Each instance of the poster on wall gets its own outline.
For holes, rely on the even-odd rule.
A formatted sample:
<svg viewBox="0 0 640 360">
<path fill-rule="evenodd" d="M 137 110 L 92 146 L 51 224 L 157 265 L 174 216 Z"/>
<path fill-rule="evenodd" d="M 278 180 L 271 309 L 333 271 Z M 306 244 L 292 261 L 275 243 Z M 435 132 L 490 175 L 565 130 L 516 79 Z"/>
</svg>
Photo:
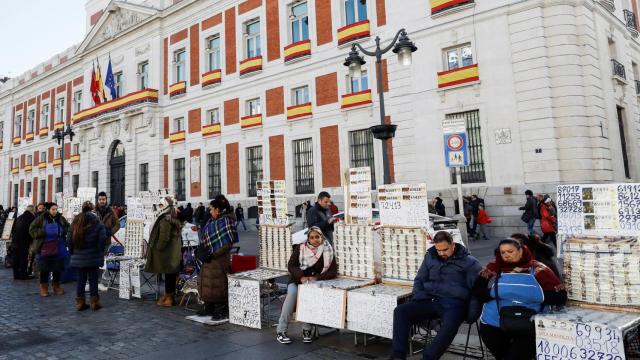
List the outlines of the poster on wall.
<svg viewBox="0 0 640 360">
<path fill-rule="evenodd" d="M 427 187 L 425 183 L 417 184 L 398 184 L 382 185 L 378 187 L 378 196 L 380 212 L 380 221 L 383 226 L 426 227 L 425 228 L 429 226 L 429 212 L 427 192 Z"/>
<path fill-rule="evenodd" d="M 349 168 L 348 177 L 348 183 L 347 187 L 348 198 L 345 205 L 346 214 L 345 221 L 348 224 L 370 225 L 372 221 L 372 206 L 371 183 L 371 171 L 369 167 Z"/>
<path fill-rule="evenodd" d="M 195 156 L 197 157 L 191 157 L 190 160 L 190 175 L 191 181 L 192 183 L 196 183 L 200 182 L 200 160 L 201 160 L 200 156 Z"/>
<path fill-rule="evenodd" d="M 260 225 L 274 225 L 285 226 L 289 223 L 286 193 L 286 185 L 284 180 L 277 180 L 273 181 L 258 181 L 256 184 L 257 200 L 259 219 Z"/>
</svg>

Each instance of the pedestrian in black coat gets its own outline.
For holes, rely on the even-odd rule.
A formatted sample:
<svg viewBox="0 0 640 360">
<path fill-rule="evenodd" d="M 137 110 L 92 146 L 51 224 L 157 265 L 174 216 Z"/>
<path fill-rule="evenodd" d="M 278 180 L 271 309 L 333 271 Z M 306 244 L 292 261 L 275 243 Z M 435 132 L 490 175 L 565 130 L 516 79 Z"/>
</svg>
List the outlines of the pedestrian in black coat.
<svg viewBox="0 0 640 360">
<path fill-rule="evenodd" d="M 183 211 L 183 217 L 185 221 L 189 223 L 193 223 L 193 216 L 194 210 L 191 205 L 191 203 L 188 203 L 186 208 Z"/>
<path fill-rule="evenodd" d="M 19 216 L 16 221 L 12 230 L 11 241 L 12 258 L 13 264 L 12 263 L 14 280 L 28 280 L 33 278 L 33 276 L 28 276 L 28 262 L 29 248 L 33 240 L 33 239 L 29 233 L 29 228 L 35 217 L 35 208 L 31 205 L 28 205 L 24 213 Z"/>
<path fill-rule="evenodd" d="M 544 264 L 554 272 L 558 278 L 561 278 L 560 272 L 557 263 L 556 252 L 555 247 L 542 241 L 537 233 L 528 236 L 521 233 L 516 233 L 511 235 L 511 238 L 518 240 L 529 249 L 532 254 L 537 261 Z"/>
<path fill-rule="evenodd" d="M 103 265 L 104 261 L 104 248 L 108 237 L 106 228 L 99 220 L 94 212 L 94 207 L 91 202 L 87 201 L 82 206 L 82 212 L 75 217 L 67 237 L 67 245 L 71 255 L 70 266 L 77 269 L 78 275 L 76 305 L 78 311 L 86 310 L 89 306 L 86 304 L 85 293 L 85 286 L 88 279 L 91 294 L 90 303 L 91 310 L 96 310 L 100 309 L 98 290 L 98 281 L 99 267 Z"/>
<path fill-rule="evenodd" d="M 331 211 L 329 207 L 331 202 L 329 193 L 324 191 L 318 195 L 318 201 L 307 211 L 307 224 L 308 228 L 315 226 L 319 227 L 329 242 L 333 247 L 333 237 L 334 225 L 336 218 L 332 217 Z"/>
</svg>

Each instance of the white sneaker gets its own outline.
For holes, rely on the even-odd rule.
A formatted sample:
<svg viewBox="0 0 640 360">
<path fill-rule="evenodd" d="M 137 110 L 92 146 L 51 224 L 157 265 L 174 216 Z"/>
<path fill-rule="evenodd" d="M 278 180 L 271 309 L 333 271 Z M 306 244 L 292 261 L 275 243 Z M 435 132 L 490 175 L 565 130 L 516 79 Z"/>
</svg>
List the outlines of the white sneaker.
<svg viewBox="0 0 640 360">
<path fill-rule="evenodd" d="M 280 333 L 277 333 L 277 341 L 283 344 L 289 344 L 293 341 L 287 336 L 288 335 L 284 332 Z"/>
<path fill-rule="evenodd" d="M 108 291 L 108 287 L 104 285 L 101 283 L 99 283 L 98 286 L 98 290 L 101 291 Z"/>
</svg>

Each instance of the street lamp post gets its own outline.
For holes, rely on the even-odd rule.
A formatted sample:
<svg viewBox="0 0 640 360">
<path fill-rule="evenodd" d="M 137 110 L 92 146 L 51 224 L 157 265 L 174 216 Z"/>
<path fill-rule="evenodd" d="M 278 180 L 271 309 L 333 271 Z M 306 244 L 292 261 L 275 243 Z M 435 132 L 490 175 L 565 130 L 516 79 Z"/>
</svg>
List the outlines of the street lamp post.
<svg viewBox="0 0 640 360">
<path fill-rule="evenodd" d="M 68 135 L 70 143 L 72 141 L 75 134 L 72 129 L 71 126 L 67 125 L 66 129 L 56 129 L 52 138 L 56 140 L 61 147 L 61 178 L 60 176 L 62 189 L 64 192 L 64 138 Z"/>
<path fill-rule="evenodd" d="M 412 62 L 412 53 L 418 49 L 409 38 L 406 33 L 405 29 L 400 29 L 395 36 L 392 42 L 386 48 L 381 48 L 379 35 L 375 38 L 376 46 L 375 51 L 369 51 L 365 49 L 358 43 L 354 43 L 348 56 L 345 60 L 344 65 L 348 67 L 351 77 L 360 77 L 361 73 L 361 66 L 366 63 L 363 57 L 358 54 L 358 48 L 364 55 L 376 57 L 377 79 L 377 84 L 379 96 L 380 108 L 380 124 L 372 126 L 369 128 L 375 138 L 382 141 L 382 153 L 384 176 L 384 184 L 390 184 L 390 174 L 389 161 L 387 151 L 387 146 L 388 140 L 394 137 L 397 125 L 390 124 L 386 124 L 385 119 L 385 111 L 382 75 L 382 55 L 391 50 L 398 55 L 398 62 L 404 66 L 409 66 Z"/>
</svg>

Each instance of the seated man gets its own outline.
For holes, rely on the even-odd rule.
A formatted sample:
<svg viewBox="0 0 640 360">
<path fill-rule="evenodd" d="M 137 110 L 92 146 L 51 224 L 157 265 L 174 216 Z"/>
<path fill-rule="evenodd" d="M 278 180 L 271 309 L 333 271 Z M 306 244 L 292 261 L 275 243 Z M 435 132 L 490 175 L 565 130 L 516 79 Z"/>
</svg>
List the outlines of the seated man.
<svg viewBox="0 0 640 360">
<path fill-rule="evenodd" d="M 426 254 L 414 282 L 412 300 L 397 307 L 394 312 L 393 335 L 393 351 L 391 355 L 392 359 L 406 359 L 411 326 L 429 319 L 441 319 L 441 326 L 434 340 L 429 346 L 425 345 L 423 353 L 423 359 L 439 359 L 444 353 L 456 335 L 460 325 L 465 319 L 474 281 L 482 268 L 477 260 L 471 256 L 466 248 L 460 244 L 455 244 L 450 234 L 445 231 L 439 231 L 433 239 L 434 246 L 429 249 Z"/>
</svg>

